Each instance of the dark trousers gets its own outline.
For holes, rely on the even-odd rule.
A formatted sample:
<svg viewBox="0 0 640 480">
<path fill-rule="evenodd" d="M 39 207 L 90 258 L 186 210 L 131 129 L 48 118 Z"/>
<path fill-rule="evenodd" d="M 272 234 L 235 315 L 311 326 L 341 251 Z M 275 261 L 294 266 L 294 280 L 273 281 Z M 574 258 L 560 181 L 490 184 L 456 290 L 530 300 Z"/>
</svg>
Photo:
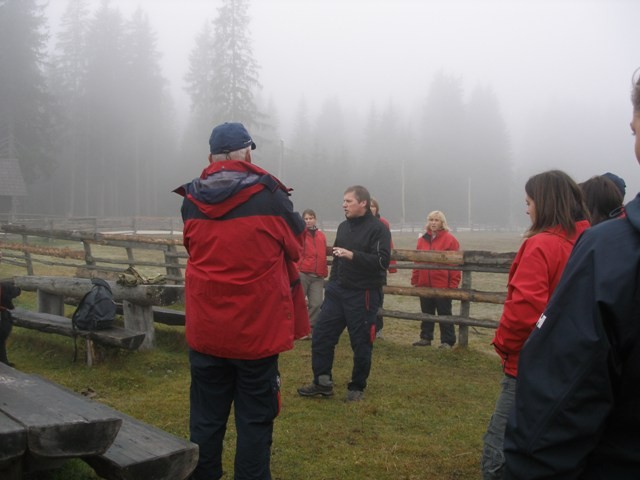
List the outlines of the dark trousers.
<svg viewBox="0 0 640 480">
<path fill-rule="evenodd" d="M 7 356 L 6 342 L 11 333 L 13 324 L 10 312 L 7 310 L 2 310 L 0 313 L 0 362 L 4 363 L 8 365 L 10 363 Z"/>
<path fill-rule="evenodd" d="M 383 316 L 381 315 L 376 315 L 375 329 L 376 333 L 380 332 L 383 328 L 384 327 Z M 380 308 L 382 308 L 384 303 L 384 295 L 385 294 L 381 293 Z"/>
<path fill-rule="evenodd" d="M 234 408 L 237 437 L 234 470 L 234 480 L 271 480 L 270 467 L 270 448 L 272 443 L 273 423 L 279 412 L 280 402 L 278 362 L 278 355 L 256 360 L 240 360 L 219 358 L 190 350 L 189 355 L 191 367 L 190 408 L 190 440 L 199 445 L 199 459 L 192 480 L 217 480 L 223 476 L 222 458 L 223 441 L 232 403 Z"/>
<path fill-rule="evenodd" d="M 452 315 L 452 302 L 450 299 L 434 298 L 420 297 L 421 311 L 432 315 L 438 314 L 439 315 Z M 441 338 L 441 343 L 445 343 L 452 346 L 456 343 L 455 326 L 452 324 L 439 323 Z M 430 321 L 422 321 L 420 338 L 432 341 L 434 336 L 434 327 L 435 323 Z"/>
<path fill-rule="evenodd" d="M 327 375 L 332 379 L 332 369 L 336 346 L 343 331 L 347 329 L 354 356 L 351 382 L 347 385 L 349 390 L 357 390 L 364 391 L 370 371 L 375 328 L 376 315 L 380 305 L 381 297 L 381 289 L 367 290 L 346 289 L 333 282 L 329 282 L 325 289 L 325 297 L 319 318 L 314 330 L 312 341 L 312 366 L 315 384 L 320 375 Z"/>
</svg>

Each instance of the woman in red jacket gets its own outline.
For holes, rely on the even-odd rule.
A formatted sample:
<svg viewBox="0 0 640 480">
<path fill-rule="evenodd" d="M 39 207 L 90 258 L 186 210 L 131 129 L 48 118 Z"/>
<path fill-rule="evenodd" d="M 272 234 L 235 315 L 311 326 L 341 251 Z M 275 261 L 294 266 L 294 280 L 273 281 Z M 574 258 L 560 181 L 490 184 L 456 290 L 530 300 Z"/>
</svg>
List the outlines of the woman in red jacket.
<svg viewBox="0 0 640 480">
<path fill-rule="evenodd" d="M 525 186 L 527 212 L 531 221 L 531 225 L 510 269 L 506 297 L 502 315 L 492 343 L 502 360 L 505 375 L 501 383 L 502 388 L 484 438 L 482 469 L 484 480 L 502 479 L 504 463 L 503 445 L 507 419 L 515 399 L 516 381 L 519 355 L 524 344 L 537 322 L 559 281 L 574 244 L 581 233 L 589 227 L 589 215 L 579 187 L 565 172 L 553 170 L 530 177 Z"/>
<path fill-rule="evenodd" d="M 459 241 L 450 233 L 444 213 L 440 211 L 432 211 L 427 218 L 427 223 L 425 227 L 426 233 L 418 239 L 416 250 L 459 251 Z M 414 269 L 412 273 L 411 284 L 419 287 L 442 288 L 458 288 L 462 273 L 458 270 L 446 270 Z M 442 298 L 420 297 L 421 311 L 429 314 L 452 315 L 452 299 Z M 455 328 L 453 324 L 447 324 L 439 323 L 441 339 L 440 348 L 451 348 L 456 342 Z M 414 343 L 413 346 L 430 346 L 434 335 L 434 321 L 422 321 L 421 326 L 420 340 Z"/>
<path fill-rule="evenodd" d="M 314 211 L 310 209 L 306 209 L 303 213 L 303 218 L 305 222 L 306 226 L 303 239 L 303 249 L 299 267 L 300 277 L 304 293 L 307 298 L 307 303 L 311 329 L 315 326 L 318 314 L 323 300 L 324 280 L 328 275 L 326 252 L 327 247 L 326 238 L 323 232 L 316 227 L 316 215 Z"/>
</svg>

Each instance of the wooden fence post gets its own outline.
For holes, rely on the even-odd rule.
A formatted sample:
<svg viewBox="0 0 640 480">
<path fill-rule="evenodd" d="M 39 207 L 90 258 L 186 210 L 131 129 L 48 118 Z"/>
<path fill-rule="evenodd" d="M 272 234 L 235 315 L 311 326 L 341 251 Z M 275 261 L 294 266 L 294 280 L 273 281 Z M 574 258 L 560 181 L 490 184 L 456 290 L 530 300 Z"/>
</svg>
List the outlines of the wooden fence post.
<svg viewBox="0 0 640 480">
<path fill-rule="evenodd" d="M 169 245 L 164 252 L 165 263 L 168 265 L 171 264 L 171 266 L 166 266 L 166 272 L 168 276 L 175 277 L 182 277 L 179 261 L 177 254 L 178 253 L 176 245 Z M 183 280 L 173 280 L 177 284 L 184 284 Z M 168 255 L 169 252 L 173 255 Z"/>
<path fill-rule="evenodd" d="M 26 249 L 24 253 L 24 258 L 28 275 L 34 275 L 33 265 L 30 252 L 29 253 Z M 23 244 L 26 246 L 28 245 L 28 235 L 23 234 L 22 237 Z"/>
<path fill-rule="evenodd" d="M 82 241 L 85 254 L 85 262 L 87 266 L 95 266 L 95 262 L 93 258 L 91 250 L 91 246 L 89 242 L 82 240 L 84 241 Z"/>
<path fill-rule="evenodd" d="M 459 345 L 462 347 L 468 347 L 469 337 L 468 333 L 469 331 L 469 327 L 465 325 L 459 325 Z M 462 288 L 471 290 L 472 280 L 472 271 L 463 271 L 462 276 Z M 466 300 L 462 300 L 460 304 L 460 317 L 470 318 L 470 301 Z"/>
</svg>

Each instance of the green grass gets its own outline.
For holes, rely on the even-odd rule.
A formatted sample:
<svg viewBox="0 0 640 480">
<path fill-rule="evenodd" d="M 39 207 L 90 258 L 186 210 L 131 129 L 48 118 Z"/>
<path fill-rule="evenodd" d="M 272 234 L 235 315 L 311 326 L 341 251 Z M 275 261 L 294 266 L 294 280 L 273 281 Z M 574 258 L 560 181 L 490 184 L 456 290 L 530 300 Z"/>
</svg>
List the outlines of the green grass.
<svg viewBox="0 0 640 480">
<path fill-rule="evenodd" d="M 295 389 L 311 380 L 311 342 L 298 341 L 294 349 L 280 356 L 283 409 L 275 424 L 272 463 L 273 479 L 284 480 L 313 478 L 317 480 L 355 479 L 396 480 L 428 479 L 433 480 L 477 479 L 484 431 L 495 404 L 501 372 L 499 362 L 490 345 L 492 331 L 471 328 L 469 348 L 444 351 L 432 347 L 422 348 L 410 346 L 419 336 L 419 322 L 385 318 L 384 339 L 375 343 L 372 369 L 364 402 L 352 404 L 343 402 L 352 366 L 352 353 L 345 332 L 337 349 L 334 368 L 335 396 L 329 399 L 300 398 Z M 88 367 L 82 361 L 84 344 L 79 340 L 79 360 L 73 364 L 73 341 L 66 337 L 41 333 L 16 327 L 8 342 L 9 357 L 21 371 L 40 375 L 78 392 L 93 389 L 96 400 L 181 437 L 188 438 L 189 391 L 189 369 L 183 328 L 156 325 L 158 349 L 145 352 L 132 352 L 103 348 L 99 365 Z M 99 478 L 82 461 L 71 460 L 51 476 L 51 480 L 82 480 Z M 472 250 L 514 251 L 520 242 L 516 234 L 510 234 L 507 238 L 492 236 L 487 240 L 474 240 Z M 231 418 L 225 441 L 225 479 L 232 479 L 235 429 Z M 503 291 L 507 287 L 505 274 L 474 278 L 474 288 Z M 419 311 L 419 298 L 386 296 L 385 308 Z M 499 319 L 500 306 L 472 305 L 472 315 Z M 35 296 L 25 291 L 16 303 L 26 308 L 35 308 Z M 389 276 L 389 283 L 406 284 L 410 270 Z M 25 274 L 17 268 L 0 265 L 0 277 Z M 401 244 L 415 241 L 413 237 L 395 240 Z"/>
</svg>

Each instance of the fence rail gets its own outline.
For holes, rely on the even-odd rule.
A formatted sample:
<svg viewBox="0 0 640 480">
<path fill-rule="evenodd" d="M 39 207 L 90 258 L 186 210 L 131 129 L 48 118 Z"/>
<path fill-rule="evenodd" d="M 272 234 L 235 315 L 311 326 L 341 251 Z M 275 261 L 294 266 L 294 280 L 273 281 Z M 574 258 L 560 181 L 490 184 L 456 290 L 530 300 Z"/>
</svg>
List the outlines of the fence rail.
<svg viewBox="0 0 640 480">
<path fill-rule="evenodd" d="M 181 239 L 146 235 L 58 229 L 8 224 L 0 226 L 5 238 L 0 243 L 4 263 L 24 268 L 29 276 L 35 274 L 35 264 L 76 269 L 70 276 L 99 276 L 112 279 L 130 267 L 150 269 L 156 274 L 164 272 L 168 281 L 180 285 L 184 284 L 184 272 L 187 256 Z M 398 285 L 388 285 L 383 288 L 386 295 L 445 298 L 460 301 L 460 315 L 436 316 L 428 314 L 381 309 L 381 314 L 388 317 L 417 321 L 427 320 L 459 325 L 459 344 L 468 345 L 468 326 L 496 328 L 497 320 L 470 317 L 471 303 L 503 304 L 507 292 L 490 292 L 473 289 L 473 273 L 507 274 L 516 253 L 501 253 L 482 251 L 469 251 L 449 252 L 394 249 L 391 257 L 398 262 L 393 267 L 399 269 L 453 269 L 462 271 L 462 283 L 459 289 L 439 289 Z M 96 251 L 98 247 L 104 247 L 112 250 L 106 253 Z M 51 240 L 56 240 L 65 245 L 51 246 Z M 331 263 L 331 249 L 327 248 L 328 262 Z"/>
</svg>

